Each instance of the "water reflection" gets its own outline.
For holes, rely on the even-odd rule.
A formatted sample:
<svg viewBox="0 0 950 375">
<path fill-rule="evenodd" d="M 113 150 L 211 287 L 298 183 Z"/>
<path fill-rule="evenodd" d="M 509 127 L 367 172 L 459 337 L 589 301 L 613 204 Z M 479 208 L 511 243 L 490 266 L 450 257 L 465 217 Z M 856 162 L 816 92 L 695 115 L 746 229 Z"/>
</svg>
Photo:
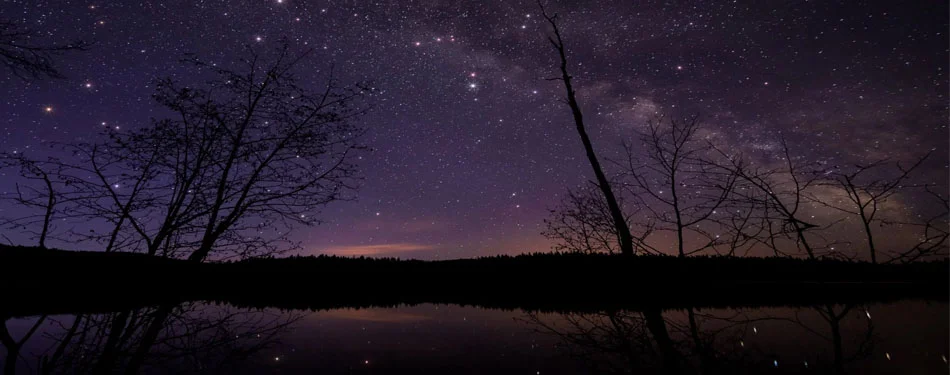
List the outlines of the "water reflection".
<svg viewBox="0 0 950 375">
<path fill-rule="evenodd" d="M 409 306 L 313 311 L 240 308 L 228 305 L 189 303 L 103 313 L 25 317 L 1 317 L 0 335 L 5 373 L 312 373 L 314 369 L 330 373 L 372 372 L 540 374 L 617 374 L 640 373 L 692 374 L 777 373 L 947 373 L 948 327 L 946 302 L 904 301 L 886 304 L 718 309 L 693 308 L 669 310 L 652 309 L 591 312 L 531 312 L 429 304 Z"/>
<path fill-rule="evenodd" d="M 6 318 L 0 332 L 0 338 L 6 351 L 4 370 L 7 375 L 16 372 L 47 374 L 64 373 L 180 373 L 185 371 L 216 372 L 227 372 L 230 367 L 277 343 L 278 338 L 299 318 L 299 314 L 244 310 L 231 307 L 187 303 L 98 314 L 79 314 L 71 316 L 43 316 L 27 319 Z"/>
<path fill-rule="evenodd" d="M 864 327 L 842 333 L 842 322 L 857 306 L 837 306 L 828 305 L 811 309 L 777 310 L 718 310 L 706 312 L 688 308 L 683 311 L 623 311 L 579 314 L 569 313 L 560 315 L 558 319 L 550 319 L 538 314 L 528 314 L 526 320 L 537 327 L 539 333 L 553 334 L 559 338 L 564 352 L 585 362 L 593 373 L 621 374 L 630 373 L 714 374 L 770 371 L 789 372 L 811 371 L 843 373 L 845 365 L 870 357 L 876 337 L 872 320 L 867 317 Z M 797 361 L 788 361 L 788 356 L 767 347 L 770 341 L 787 339 L 795 336 L 798 328 L 825 340 L 832 349 L 832 358 L 806 353 L 797 353 Z M 843 341 L 845 335 L 856 339 L 851 352 L 845 353 Z M 815 313 L 824 320 L 823 324 L 807 318 L 808 313 Z M 759 339 L 759 333 L 770 332 L 771 338 Z M 821 346 L 810 346 L 816 352 L 822 352 Z"/>
</svg>

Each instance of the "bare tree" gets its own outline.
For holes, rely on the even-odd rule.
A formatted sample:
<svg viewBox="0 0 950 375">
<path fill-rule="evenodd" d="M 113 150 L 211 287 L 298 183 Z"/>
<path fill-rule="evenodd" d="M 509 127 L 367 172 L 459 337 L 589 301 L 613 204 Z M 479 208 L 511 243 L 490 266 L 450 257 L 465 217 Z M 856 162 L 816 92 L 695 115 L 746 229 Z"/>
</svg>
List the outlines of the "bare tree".
<svg viewBox="0 0 950 375">
<path fill-rule="evenodd" d="M 569 191 L 558 207 L 550 210 L 551 217 L 544 220 L 546 228 L 541 235 L 557 241 L 553 248 L 558 251 L 578 252 L 590 254 L 595 253 L 604 253 L 611 254 L 620 253 L 618 235 L 604 197 L 596 187 L 586 187 Z M 644 240 L 654 232 L 654 223 L 650 220 L 644 220 L 634 231 L 639 234 L 633 236 L 637 253 L 659 253 Z M 625 216 L 625 222 L 634 223 L 633 217 L 642 213 L 636 202 L 628 203 L 621 198 L 620 204 Z"/>
<path fill-rule="evenodd" d="M 196 142 L 195 148 L 177 149 L 176 157 L 188 158 L 187 153 L 205 158 L 204 166 L 193 171 L 201 180 L 199 238 L 188 259 L 201 262 L 217 247 L 240 247 L 237 252 L 249 252 L 246 243 L 254 243 L 254 238 L 243 232 L 256 229 L 260 235 L 267 227 L 282 223 L 314 224 L 317 211 L 328 203 L 345 198 L 345 193 L 355 187 L 356 168 L 351 162 L 352 153 L 360 148 L 354 141 L 363 132 L 350 122 L 365 109 L 354 106 L 355 101 L 370 89 L 363 86 L 342 88 L 331 78 L 322 92 L 313 92 L 297 84 L 291 70 L 306 54 L 292 57 L 286 44 L 269 65 L 253 51 L 245 61 L 245 71 L 237 72 L 192 60 L 198 67 L 209 70 L 218 77 L 205 89 L 182 87 L 170 80 L 161 81 L 156 96 L 158 101 L 181 116 L 180 120 L 166 123 L 169 131 L 175 132 L 180 142 Z"/>
<path fill-rule="evenodd" d="M 216 258 L 259 256 L 293 248 L 287 234 L 294 225 L 317 225 L 320 210 L 333 201 L 352 198 L 359 178 L 353 156 L 363 148 L 356 143 L 363 130 L 352 121 L 367 109 L 359 101 L 373 89 L 364 85 L 340 86 L 331 75 L 319 92 L 297 83 L 292 69 L 310 52 L 294 56 L 286 43 L 272 55 L 259 55 L 250 48 L 242 69 L 230 70 L 189 57 L 185 62 L 213 79 L 199 87 L 183 86 L 170 79 L 158 80 L 155 100 L 175 115 L 129 131 L 110 131 L 104 141 L 86 144 L 64 145 L 64 151 L 73 153 L 70 164 L 56 162 L 56 175 L 36 169 L 36 163 L 20 160 L 23 170 L 47 186 L 31 190 L 32 195 L 18 198 L 20 203 L 36 207 L 48 207 L 43 226 L 44 239 L 56 198 L 67 194 L 75 205 L 69 217 L 83 219 L 83 230 L 71 232 L 76 241 L 98 241 L 109 251 L 130 251 L 165 257 L 183 257 L 199 263 L 214 254 Z M 68 192 L 56 192 L 56 181 L 68 181 Z M 23 225 L 36 217 L 16 219 Z"/>
<path fill-rule="evenodd" d="M 90 43 L 79 40 L 64 44 L 42 45 L 36 44 L 31 40 L 37 38 L 36 32 L 8 20 L 0 20 L 0 63 L 8 69 L 13 75 L 25 80 L 31 79 L 56 78 L 66 78 L 54 64 L 54 58 L 69 51 L 89 49 Z"/>
<path fill-rule="evenodd" d="M 370 89 L 362 85 L 341 88 L 331 76 L 323 90 L 316 92 L 297 84 L 292 69 L 310 52 L 293 56 L 285 43 L 270 60 L 250 49 L 242 70 L 232 70 L 189 58 L 186 63 L 215 77 L 203 87 L 185 87 L 170 79 L 158 80 L 155 100 L 175 114 L 175 118 L 154 121 L 150 126 L 122 133 L 114 132 L 104 144 L 75 147 L 88 166 L 83 167 L 94 177 L 90 190 L 99 189 L 99 194 L 90 193 L 84 209 L 92 216 L 108 217 L 114 227 L 104 239 L 109 249 L 125 248 L 165 257 L 182 256 L 199 263 L 212 255 L 247 257 L 281 251 L 291 226 L 316 224 L 320 208 L 336 200 L 348 198 L 357 181 L 357 168 L 352 162 L 362 130 L 351 121 L 366 109 L 356 104 Z"/>
<path fill-rule="evenodd" d="M 891 223 L 902 229 L 907 228 L 919 228 L 917 239 L 908 249 L 890 254 L 892 258 L 884 263 L 906 263 L 929 257 L 940 256 L 946 256 L 948 248 L 948 238 L 950 238 L 950 199 L 948 199 L 945 186 L 940 193 L 927 184 L 924 191 L 936 202 L 930 205 L 937 208 L 937 213 L 927 217 L 922 217 L 921 222 L 915 223 Z"/>
<path fill-rule="evenodd" d="M 648 210 L 655 221 L 660 224 L 658 230 L 669 230 L 676 234 L 678 256 L 682 257 L 708 249 L 720 243 L 726 239 L 702 226 L 727 202 L 737 178 L 737 174 L 728 169 L 719 168 L 707 159 L 711 150 L 709 144 L 699 138 L 700 123 L 696 115 L 681 120 L 658 118 L 648 122 L 648 131 L 640 135 L 641 147 L 646 155 L 640 155 L 629 145 L 625 145 L 627 156 L 626 164 L 628 181 L 624 185 L 634 196 L 645 197 L 646 203 L 642 205 Z M 694 248 L 686 249 L 687 236 L 699 236 L 701 243 Z"/>
<path fill-rule="evenodd" d="M 746 256 L 753 250 L 765 246 L 773 251 L 773 255 L 778 256 L 782 255 L 773 238 L 769 238 L 768 233 L 772 233 L 767 201 L 763 199 L 764 194 L 749 184 L 737 178 L 728 198 L 720 208 L 718 213 L 711 219 L 723 234 L 721 240 L 715 242 L 714 247 L 718 254 L 730 256 Z"/>
<path fill-rule="evenodd" d="M 41 211 L 37 213 L 27 213 L 22 215 L 0 219 L 0 225 L 26 233 L 32 234 L 37 238 L 39 248 L 47 248 L 47 240 L 51 232 L 54 215 L 59 209 L 58 205 L 72 198 L 66 198 L 62 188 L 68 183 L 62 180 L 64 173 L 64 166 L 53 158 L 47 161 L 39 161 L 30 159 L 21 154 L 0 153 L 0 167 L 17 168 L 24 183 L 16 183 L 15 195 L 1 198 L 31 211 Z M 33 230 L 34 226 L 40 226 L 39 231 Z"/>
<path fill-rule="evenodd" d="M 557 14 L 551 15 L 547 14 L 540 0 L 538 4 L 544 17 L 552 27 L 554 36 L 547 38 L 557 53 L 560 61 L 560 77 L 551 79 L 562 81 L 566 92 L 566 102 L 571 110 L 577 131 L 585 148 L 587 157 L 595 174 L 597 185 L 603 194 L 611 216 L 619 241 L 620 252 L 625 255 L 634 255 L 634 240 L 619 204 L 598 159 L 586 130 L 581 109 L 576 97 L 572 82 L 572 77 L 569 72 L 565 44 L 562 38 L 557 22 Z"/>
<path fill-rule="evenodd" d="M 719 166 L 738 177 L 742 184 L 746 184 L 750 192 L 740 194 L 739 199 L 747 200 L 750 205 L 761 207 L 763 215 L 761 219 L 766 228 L 759 242 L 771 248 L 778 254 L 781 240 L 790 240 L 811 259 L 816 259 L 818 252 L 822 247 L 813 243 L 812 236 L 819 236 L 815 232 L 824 226 L 804 220 L 804 207 L 809 201 L 810 190 L 820 183 L 821 168 L 813 164 L 802 162 L 800 157 L 793 157 L 784 138 L 781 140 L 782 152 L 782 167 L 773 168 L 757 167 L 745 162 L 742 155 L 716 149 L 722 160 Z M 831 247 L 831 242 L 825 242 L 824 247 Z"/>
<path fill-rule="evenodd" d="M 872 224 L 878 222 L 884 223 L 888 220 L 877 217 L 880 210 L 894 195 L 914 186 L 908 186 L 907 181 L 911 173 L 921 165 L 927 158 L 929 154 L 918 159 L 911 165 L 906 167 L 897 162 L 893 164 L 898 173 L 892 178 L 873 176 L 891 164 L 886 158 L 867 164 L 856 164 L 850 170 L 833 173 L 833 180 L 826 184 L 842 189 L 846 192 L 847 204 L 838 204 L 838 202 L 830 202 L 822 197 L 813 195 L 809 196 L 813 201 L 842 212 L 860 218 L 866 238 L 870 257 L 872 263 L 877 263 L 877 254 Z"/>
</svg>

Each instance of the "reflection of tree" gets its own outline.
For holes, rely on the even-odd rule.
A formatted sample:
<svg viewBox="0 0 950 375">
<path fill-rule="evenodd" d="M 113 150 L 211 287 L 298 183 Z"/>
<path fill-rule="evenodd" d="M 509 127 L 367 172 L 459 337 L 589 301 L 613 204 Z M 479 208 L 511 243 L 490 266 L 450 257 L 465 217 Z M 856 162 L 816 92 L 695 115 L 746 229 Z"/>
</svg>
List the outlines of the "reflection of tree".
<svg viewBox="0 0 950 375">
<path fill-rule="evenodd" d="M 772 352 L 747 341 L 746 332 L 757 323 L 768 322 L 805 330 L 829 341 L 833 356 L 830 364 L 818 357 L 807 365 L 812 369 L 828 365 L 835 373 L 843 373 L 846 365 L 870 356 L 874 340 L 874 329 L 869 318 L 866 330 L 850 332 L 855 335 L 855 348 L 847 351 L 843 342 L 850 336 L 842 330 L 842 321 L 856 312 L 855 306 L 840 306 L 827 305 L 813 308 L 827 325 L 826 328 L 820 321 L 799 319 L 801 311 L 795 311 L 792 316 L 754 311 L 740 311 L 704 313 L 692 308 L 662 313 L 658 309 L 639 311 L 614 311 L 595 313 L 564 313 L 552 318 L 529 312 L 525 320 L 539 332 L 555 335 L 560 341 L 557 347 L 589 366 L 591 373 L 625 373 L 656 372 L 694 374 L 740 373 L 758 371 L 779 365 Z"/>
<path fill-rule="evenodd" d="M 20 351 L 24 344 L 35 334 L 37 330 L 48 317 L 44 315 L 37 319 L 28 331 L 21 338 L 14 338 L 7 328 L 5 324 L 0 324 L 0 342 L 6 350 L 6 356 L 4 360 L 4 374 L 10 374 L 14 373 L 17 360 L 21 357 Z M 7 318 L 3 317 L 4 323 Z"/>
<path fill-rule="evenodd" d="M 82 314 L 74 316 L 70 322 L 53 320 L 53 331 L 43 334 L 53 343 L 35 359 L 27 358 L 19 350 L 42 323 L 42 318 L 27 335 L 19 341 L 2 340 L 7 350 L 6 374 L 14 373 L 18 355 L 20 363 L 38 363 L 38 372 L 43 374 L 64 373 L 135 373 L 147 369 L 171 373 L 190 371 L 225 371 L 255 353 L 277 344 L 279 335 L 285 332 L 297 317 L 281 313 L 240 310 L 223 307 L 212 307 L 192 303 L 180 305 L 169 305 L 104 314 Z M 0 335 L 5 338 L 11 337 L 3 324 Z"/>
<path fill-rule="evenodd" d="M 793 321 L 805 330 L 831 342 L 833 350 L 833 367 L 835 373 L 844 373 L 845 365 L 870 357 L 872 353 L 875 341 L 874 326 L 869 314 L 864 310 L 868 317 L 864 334 L 858 337 L 850 354 L 846 354 L 843 341 L 842 323 L 849 314 L 855 310 L 856 305 L 847 305 L 838 307 L 830 304 L 812 308 L 828 326 L 828 334 L 824 333 L 822 329 L 811 327 L 802 321 L 797 312 Z"/>
<path fill-rule="evenodd" d="M 580 359 L 590 366 L 593 373 L 625 373 L 634 371 L 663 368 L 670 373 L 676 373 L 680 370 L 682 355 L 670 335 L 666 323 L 659 310 L 648 310 L 643 312 L 621 311 L 614 311 L 598 313 L 567 313 L 560 315 L 563 320 L 561 325 L 546 320 L 534 313 L 529 313 L 526 318 L 529 323 L 536 326 L 539 331 L 556 335 L 561 339 L 561 347 L 570 355 Z"/>
</svg>

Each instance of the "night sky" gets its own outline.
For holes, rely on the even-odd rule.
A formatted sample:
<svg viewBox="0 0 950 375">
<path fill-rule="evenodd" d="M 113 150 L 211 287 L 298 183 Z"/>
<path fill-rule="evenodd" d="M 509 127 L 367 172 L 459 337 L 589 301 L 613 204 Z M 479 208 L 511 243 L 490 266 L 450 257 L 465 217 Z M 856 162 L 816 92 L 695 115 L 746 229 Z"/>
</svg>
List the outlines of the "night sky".
<svg viewBox="0 0 950 375">
<path fill-rule="evenodd" d="M 1 16 L 42 32 L 44 42 L 61 43 L 78 38 L 96 43 L 90 50 L 62 56 L 59 65 L 68 79 L 27 83 L 8 74 L 0 76 L 4 91 L 0 99 L 0 150 L 41 154 L 49 141 L 93 140 L 103 127 L 137 127 L 163 114 L 151 99 L 153 78 L 168 76 L 188 82 L 191 72 L 178 62 L 187 52 L 226 66 L 243 55 L 245 45 L 268 48 L 286 36 L 297 51 L 313 47 L 317 53 L 299 67 L 300 77 L 319 88 L 331 64 L 342 82 L 371 81 L 380 93 L 371 98 L 372 110 L 359 121 L 369 131 L 363 141 L 375 151 L 364 153 L 359 163 L 365 177 L 356 202 L 337 202 L 323 211 L 324 225 L 297 231 L 307 253 L 365 254 L 440 259 L 547 250 L 550 244 L 541 234 L 544 219 L 566 191 L 593 177 L 566 105 L 558 101 L 564 92 L 559 82 L 544 80 L 555 75 L 555 57 L 544 36 L 548 30 L 534 1 L 359 1 L 256 0 L 252 1 L 4 1 Z M 595 147 L 607 158 L 617 155 L 620 143 L 654 114 L 700 114 L 710 130 L 729 146 L 762 153 L 774 151 L 781 133 L 810 160 L 844 164 L 886 157 L 907 159 L 933 149 L 937 154 L 921 173 L 931 181 L 947 183 L 948 4 L 944 1 L 832 2 L 828 1 L 714 2 L 552 1 L 547 10 L 559 13 L 578 91 Z"/>
</svg>

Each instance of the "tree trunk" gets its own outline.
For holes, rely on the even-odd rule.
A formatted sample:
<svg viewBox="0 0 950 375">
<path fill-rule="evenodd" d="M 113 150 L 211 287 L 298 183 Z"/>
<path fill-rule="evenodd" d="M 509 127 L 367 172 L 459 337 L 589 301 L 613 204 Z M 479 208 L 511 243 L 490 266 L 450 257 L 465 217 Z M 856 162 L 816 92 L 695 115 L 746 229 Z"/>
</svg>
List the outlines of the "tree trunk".
<svg viewBox="0 0 950 375">
<path fill-rule="evenodd" d="M 667 374 L 676 374 L 680 373 L 679 362 L 679 356 L 677 351 L 667 329 L 665 320 L 663 319 L 661 310 L 651 308 L 643 311 L 647 327 L 657 344 L 661 355 L 663 365 Z"/>
<path fill-rule="evenodd" d="M 556 40 L 550 40 L 559 53 L 560 61 L 560 68 L 569 106 L 572 112 L 577 131 L 585 148 L 586 154 L 594 172 L 598 186 L 604 195 L 606 201 L 617 232 L 621 253 L 625 255 L 634 255 L 633 240 L 629 227 L 595 153 L 583 120 L 583 116 L 572 86 L 572 78 L 567 69 L 567 59 L 564 45 L 555 20 L 545 14 L 545 16 L 554 29 Z"/>
<path fill-rule="evenodd" d="M 143 365 L 148 354 L 158 337 L 164 327 L 165 322 L 175 307 L 170 305 L 162 305 L 155 312 L 151 321 L 143 334 L 139 344 L 132 356 L 126 368 L 125 373 L 130 375 L 139 373 L 139 368 Z"/>
<path fill-rule="evenodd" d="M 875 247 L 871 230 L 869 221 L 867 220 L 863 209 L 861 209 L 860 214 L 865 230 L 868 242 L 869 250 L 872 264 L 877 264 Z"/>
</svg>

